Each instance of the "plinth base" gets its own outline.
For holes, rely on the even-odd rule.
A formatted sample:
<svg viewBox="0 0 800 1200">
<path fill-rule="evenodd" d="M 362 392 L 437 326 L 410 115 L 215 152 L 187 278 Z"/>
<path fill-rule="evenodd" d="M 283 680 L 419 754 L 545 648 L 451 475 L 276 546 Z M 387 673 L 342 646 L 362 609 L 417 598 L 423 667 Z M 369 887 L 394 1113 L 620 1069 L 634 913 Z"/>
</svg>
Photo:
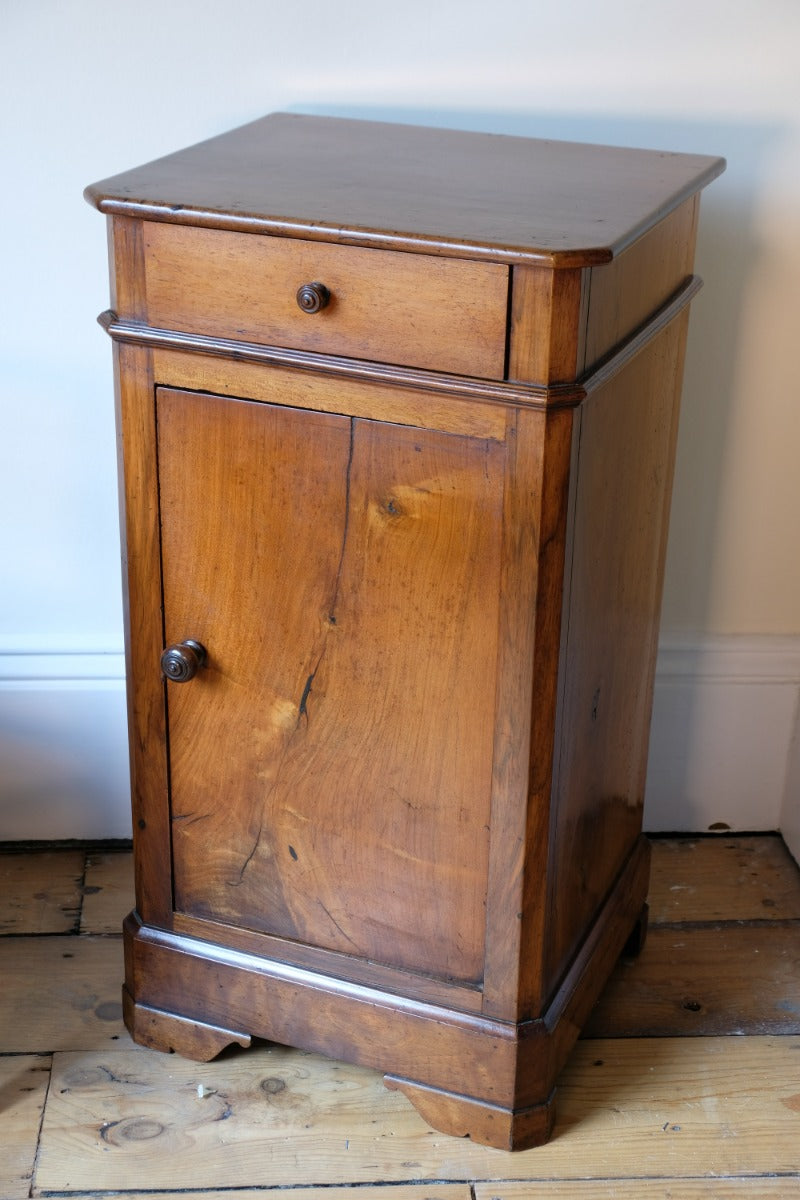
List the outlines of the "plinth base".
<svg viewBox="0 0 800 1200">
<path fill-rule="evenodd" d="M 641 940 L 650 848 L 642 838 L 544 1015 L 514 1024 L 406 997 L 143 924 L 132 914 L 125 923 L 126 983 L 123 993 L 125 1022 L 135 1042 L 208 1062 L 228 1045 L 249 1046 L 251 1035 L 384 1071 L 388 1087 L 403 1092 L 428 1123 L 439 1131 L 503 1149 L 523 1149 L 546 1142 L 553 1130 L 555 1081 L 615 962 L 631 938 Z"/>
</svg>

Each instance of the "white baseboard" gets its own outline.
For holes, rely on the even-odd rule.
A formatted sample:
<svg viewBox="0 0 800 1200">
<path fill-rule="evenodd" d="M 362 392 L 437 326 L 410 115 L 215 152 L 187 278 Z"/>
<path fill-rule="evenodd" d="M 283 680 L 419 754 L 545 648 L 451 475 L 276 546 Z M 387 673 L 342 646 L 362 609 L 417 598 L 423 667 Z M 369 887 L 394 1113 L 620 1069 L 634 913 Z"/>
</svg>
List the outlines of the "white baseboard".
<svg viewBox="0 0 800 1200">
<path fill-rule="evenodd" d="M 694 640 L 662 639 L 658 660 L 645 809 L 646 830 L 701 832 L 720 824 L 733 830 L 781 829 L 797 858 L 800 852 L 800 638 L 717 637 Z M 81 642 L 54 649 L 36 649 L 5 640 L 0 652 L 0 840 L 130 837 L 129 792 L 123 656 L 121 648 Z"/>
<path fill-rule="evenodd" d="M 786 843 L 796 860 L 800 865 L 800 700 L 799 698 L 792 744 L 790 748 L 786 785 L 780 822 L 780 828 Z"/>
<path fill-rule="evenodd" d="M 126 838 L 131 835 L 124 669 L 124 656 L 119 648 L 82 641 L 52 649 L 31 648 L 20 641 L 6 640 L 0 648 L 0 841 Z"/>
<path fill-rule="evenodd" d="M 798 700 L 800 696 L 800 637 L 753 637 L 731 636 L 686 640 L 663 638 L 659 649 L 645 806 L 645 828 L 650 831 L 704 831 L 725 825 L 733 830 L 781 829 L 799 805 L 800 769 L 793 775 L 789 768 L 793 747 L 798 736 Z"/>
</svg>

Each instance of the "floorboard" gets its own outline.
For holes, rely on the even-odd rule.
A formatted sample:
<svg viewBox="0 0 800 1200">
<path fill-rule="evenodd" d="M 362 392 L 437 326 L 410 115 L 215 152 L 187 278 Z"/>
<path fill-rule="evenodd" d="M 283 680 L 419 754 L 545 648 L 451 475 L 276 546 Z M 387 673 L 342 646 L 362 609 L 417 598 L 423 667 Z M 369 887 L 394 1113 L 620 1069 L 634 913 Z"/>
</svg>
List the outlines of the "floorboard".
<svg viewBox="0 0 800 1200">
<path fill-rule="evenodd" d="M 29 1196 L 36 1158 L 40 1124 L 50 1078 L 50 1056 L 21 1055 L 0 1058 L 0 1189 L 0 1196 L 5 1200 L 20 1200 Z"/>
<path fill-rule="evenodd" d="M 133 1178 L 141 1188 L 280 1186 L 449 1180 L 628 1178 L 632 1176 L 686 1177 L 800 1172 L 800 1038 L 617 1039 L 579 1044 L 561 1077 L 555 1135 L 547 1146 L 512 1155 L 433 1133 L 400 1095 L 384 1090 L 380 1074 L 278 1047 L 261 1048 L 202 1065 L 143 1051 L 56 1055 L 41 1141 L 36 1183 L 44 1191 L 116 1190 Z"/>
<path fill-rule="evenodd" d="M 42 1053 L 73 1050 L 100 1050 L 113 1047 L 117 1041 L 133 1045 L 122 1023 L 120 987 L 123 974 L 123 956 L 121 938 L 46 937 L 0 938 L 0 1053 Z"/>
<path fill-rule="evenodd" d="M 652 927 L 639 959 L 620 961 L 583 1031 L 583 1037 L 626 1037 L 790 1034 L 800 1034 L 800 921 L 763 926 L 716 925 L 699 928 Z"/>
<path fill-rule="evenodd" d="M 784 1177 L 767 1178 L 711 1178 L 686 1180 L 638 1178 L 634 1180 L 621 1179 L 557 1182 L 552 1181 L 477 1183 L 474 1188 L 474 1200 L 740 1200 L 796 1200 L 800 1195 L 800 1179 Z"/>
<path fill-rule="evenodd" d="M 708 922 L 800 918 L 800 873 L 780 836 L 748 836 L 653 839 L 650 894 L 650 923 L 703 921 Z"/>
<path fill-rule="evenodd" d="M 377 1185 L 379 1186 L 304 1188 L 292 1188 L 288 1194 L 285 1189 L 258 1188 L 169 1192 L 126 1192 L 114 1200 L 271 1200 L 320 1200 L 473 1200 L 469 1184 L 440 1184 Z M 77 1200 L 91 1200 L 97 1193 L 84 1193 Z M 530 1195 L 524 1200 L 530 1200 Z"/>
<path fill-rule="evenodd" d="M 0 935 L 18 934 L 74 933 L 79 920 L 85 856 L 82 851 L 46 851 L 31 854 L 13 853 L 0 853 Z"/>
<path fill-rule="evenodd" d="M 87 856 L 81 918 L 81 932 L 88 934 L 118 934 L 125 915 L 135 907 L 132 854 L 124 852 L 91 853 Z"/>
<path fill-rule="evenodd" d="M 262 1045 L 201 1065 L 134 1046 L 120 1020 L 121 920 L 133 905 L 131 853 L 65 850 L 0 853 L 0 1200 L 55 1196 L 81 1200 L 225 1200 L 457 1200 L 740 1200 L 800 1200 L 800 873 L 778 837 L 658 838 L 653 843 L 650 934 L 640 959 L 621 961 L 560 1079 L 556 1133 L 549 1145 L 514 1156 L 437 1134 L 426 1126 L 401 1094 L 387 1092 L 379 1074 L 295 1050 Z"/>
</svg>

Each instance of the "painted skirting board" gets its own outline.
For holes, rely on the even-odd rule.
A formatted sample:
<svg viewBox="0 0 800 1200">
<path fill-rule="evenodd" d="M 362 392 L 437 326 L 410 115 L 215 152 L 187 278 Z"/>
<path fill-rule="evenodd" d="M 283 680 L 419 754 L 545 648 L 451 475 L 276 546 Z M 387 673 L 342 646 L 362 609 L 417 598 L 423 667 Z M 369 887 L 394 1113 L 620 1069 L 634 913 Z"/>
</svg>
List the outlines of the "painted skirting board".
<svg viewBox="0 0 800 1200">
<path fill-rule="evenodd" d="M 796 751 L 800 673 L 800 638 L 728 636 L 698 640 L 663 638 L 659 648 L 646 792 L 645 828 L 650 831 L 704 831 L 725 825 L 735 830 L 789 829 L 800 805 L 800 770 L 790 771 L 792 755 Z M 800 845 L 793 852 L 800 857 Z"/>
<path fill-rule="evenodd" d="M 800 638 L 713 637 L 699 640 L 664 638 L 659 649 L 645 806 L 645 828 L 650 831 L 704 831 L 720 825 L 736 830 L 781 829 L 796 857 L 800 858 Z M 0 651 L 0 840 L 129 837 L 130 827 L 123 654 L 120 646 L 80 643 L 44 650 L 7 642 Z"/>
<path fill-rule="evenodd" d="M 783 805 L 779 826 L 788 847 L 800 865 L 800 702 L 799 700 L 792 744 L 790 748 Z"/>
<path fill-rule="evenodd" d="M 128 763 L 124 667 L 122 648 L 83 641 L 44 650 L 32 648 L 20 641 L 0 645 L 0 840 L 130 838 Z"/>
</svg>

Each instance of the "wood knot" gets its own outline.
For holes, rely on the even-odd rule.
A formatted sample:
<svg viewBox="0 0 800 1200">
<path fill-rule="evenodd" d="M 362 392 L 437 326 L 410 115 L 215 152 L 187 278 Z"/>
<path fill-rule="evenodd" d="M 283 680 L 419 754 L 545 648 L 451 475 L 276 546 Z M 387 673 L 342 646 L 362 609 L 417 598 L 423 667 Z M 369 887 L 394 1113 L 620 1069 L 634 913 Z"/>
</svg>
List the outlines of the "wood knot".
<svg viewBox="0 0 800 1200">
<path fill-rule="evenodd" d="M 261 1090 L 268 1095 L 276 1095 L 285 1090 L 287 1086 L 285 1080 L 279 1077 L 268 1077 L 263 1080 L 260 1085 Z"/>
<path fill-rule="evenodd" d="M 100 1132 L 102 1139 L 106 1142 L 119 1145 L 123 1141 L 145 1141 L 155 1139 L 165 1132 L 165 1126 L 156 1120 L 145 1118 L 132 1118 L 126 1120 L 107 1123 L 101 1127 Z"/>
</svg>

